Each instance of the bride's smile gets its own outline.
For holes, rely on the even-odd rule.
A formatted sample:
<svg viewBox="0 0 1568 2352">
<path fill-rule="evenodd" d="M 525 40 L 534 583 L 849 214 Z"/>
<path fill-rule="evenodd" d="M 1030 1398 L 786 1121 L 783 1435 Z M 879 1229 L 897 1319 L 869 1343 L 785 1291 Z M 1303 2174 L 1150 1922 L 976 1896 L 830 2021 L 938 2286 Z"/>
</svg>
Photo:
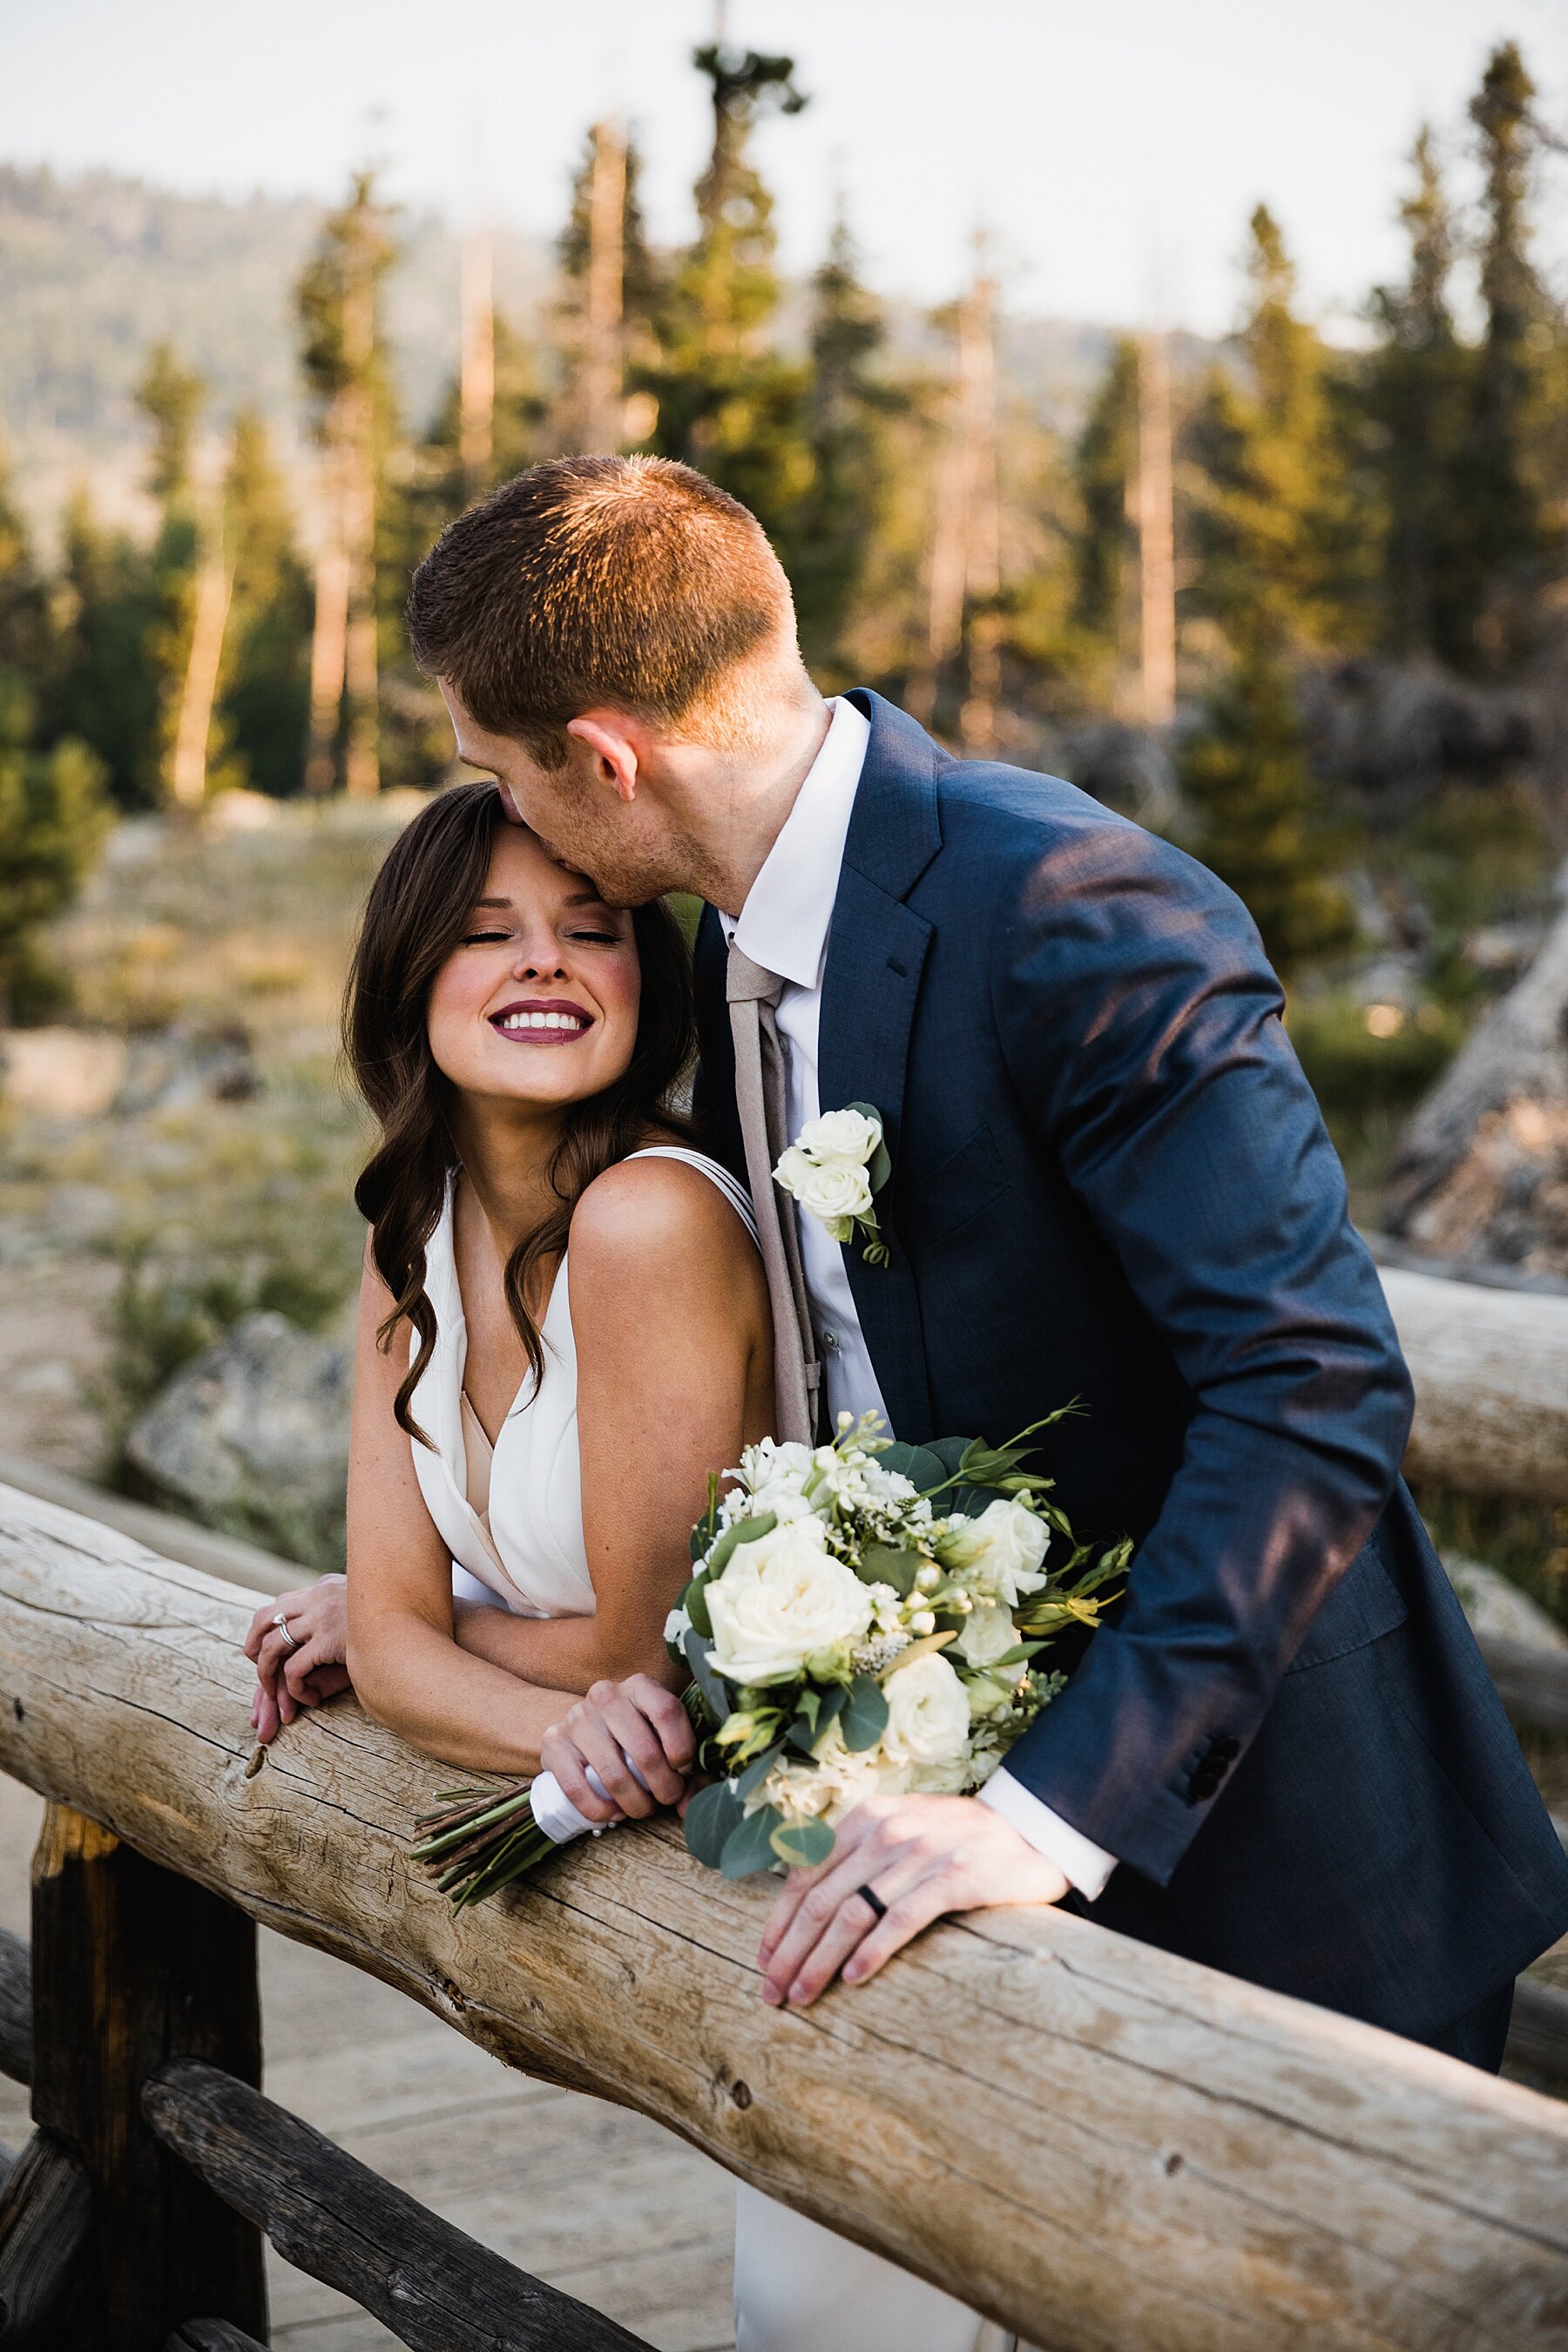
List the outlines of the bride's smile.
<svg viewBox="0 0 1568 2352">
<path fill-rule="evenodd" d="M 499 827 L 489 866 L 463 930 L 434 978 L 427 1008 L 430 1056 L 442 1075 L 463 1097 L 558 1112 L 612 1086 L 626 1072 L 635 1050 L 642 992 L 639 960 L 630 915 L 606 908 L 587 878 L 550 856 L 535 836 L 519 827 Z"/>
</svg>

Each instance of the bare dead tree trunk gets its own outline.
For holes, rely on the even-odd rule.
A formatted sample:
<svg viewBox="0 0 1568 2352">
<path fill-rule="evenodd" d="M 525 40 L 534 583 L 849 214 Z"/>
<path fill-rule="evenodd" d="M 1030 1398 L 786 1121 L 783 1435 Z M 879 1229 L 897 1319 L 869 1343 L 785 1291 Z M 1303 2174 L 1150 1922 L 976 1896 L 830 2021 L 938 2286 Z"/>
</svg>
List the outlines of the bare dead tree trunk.
<svg viewBox="0 0 1568 2352">
<path fill-rule="evenodd" d="M 374 405 L 370 382 L 374 336 L 374 278 L 368 254 L 357 253 L 345 292 L 343 342 L 346 383 L 337 404 L 343 463 L 343 538 L 348 558 L 347 618 L 344 680 L 347 700 L 344 787 L 351 797 L 374 797 L 380 788 L 378 745 L 378 675 L 374 582 L 375 486 Z"/>
<path fill-rule="evenodd" d="M 207 534 L 209 542 L 199 571 L 192 633 L 169 767 L 169 785 L 174 801 L 182 807 L 199 807 L 205 798 L 209 736 L 233 584 L 233 571 L 225 563 L 220 525 L 215 523 Z"/>
<path fill-rule="evenodd" d="M 963 647 L 965 612 L 971 603 L 994 605 L 1000 584 L 1000 532 L 994 391 L 994 284 L 981 271 L 959 307 L 957 369 L 947 438 L 940 464 L 928 573 L 928 609 L 925 645 L 905 692 L 910 715 L 930 725 L 942 668 Z M 974 753 L 994 747 L 1000 686 L 999 627 L 994 611 L 981 611 L 969 629 L 967 694 L 960 722 L 964 747 Z"/>
<path fill-rule="evenodd" d="M 1163 333 L 1152 332 L 1142 338 L 1139 373 L 1139 456 L 1136 509 L 1140 558 L 1142 715 L 1150 728 L 1167 729 L 1173 719 L 1175 700 L 1175 626 L 1172 428 L 1168 344 Z"/>
<path fill-rule="evenodd" d="M 478 231 L 467 239 L 462 249 L 460 299 L 459 461 L 468 495 L 475 496 L 489 477 L 493 457 L 495 377 L 495 350 L 491 246 L 488 232 Z"/>
<path fill-rule="evenodd" d="M 1437 1255 L 1506 1262 L 1532 1273 L 1568 1276 L 1568 872 L 1559 878 L 1563 908 L 1534 962 L 1509 993 L 1489 1010 L 1413 1117 L 1401 1140 L 1391 1183 L 1390 1229 Z"/>
<path fill-rule="evenodd" d="M 343 534 L 342 453 L 333 437 L 334 419 L 329 419 L 328 438 L 321 469 L 321 508 L 323 535 L 315 561 L 314 611 L 311 648 L 310 716 L 305 771 L 306 791 L 321 798 L 331 791 L 334 776 L 334 751 L 344 685 L 351 563 Z"/>
<path fill-rule="evenodd" d="M 627 164 L 626 137 L 620 124 L 605 120 L 593 129 L 594 155 L 589 196 L 589 256 L 584 288 L 582 404 L 584 449 L 596 453 L 615 453 L 622 444 L 623 340 L 625 255 L 625 217 Z"/>
</svg>

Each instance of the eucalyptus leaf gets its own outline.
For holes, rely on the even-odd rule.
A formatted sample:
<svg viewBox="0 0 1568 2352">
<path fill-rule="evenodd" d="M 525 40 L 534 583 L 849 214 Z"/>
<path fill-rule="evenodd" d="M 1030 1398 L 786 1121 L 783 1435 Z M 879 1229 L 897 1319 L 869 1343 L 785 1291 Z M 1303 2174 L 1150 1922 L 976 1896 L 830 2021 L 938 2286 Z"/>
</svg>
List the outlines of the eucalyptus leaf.
<svg viewBox="0 0 1568 2352">
<path fill-rule="evenodd" d="M 943 1439 L 931 1441 L 927 1450 L 934 1454 L 942 1461 L 944 1471 L 951 1476 L 958 1474 L 965 1452 L 974 1441 L 960 1437 L 949 1437 Z"/>
<path fill-rule="evenodd" d="M 708 1571 L 710 1575 L 721 1575 L 739 1545 L 758 1540 L 773 1530 L 777 1524 L 776 1514 L 763 1513 L 741 1521 L 727 1530 L 715 1545 L 710 1559 Z"/>
<path fill-rule="evenodd" d="M 890 1156 L 885 1142 L 879 1143 L 867 1167 L 868 1181 L 874 1196 L 881 1192 L 890 1181 L 892 1171 Z"/>
<path fill-rule="evenodd" d="M 793 1867 L 811 1867 L 826 1859 L 835 1845 L 835 1832 L 827 1824 L 818 1820 L 782 1825 L 773 1832 L 770 1843 L 773 1855 Z"/>
<path fill-rule="evenodd" d="M 716 1726 L 721 1725 L 732 1709 L 727 1685 L 712 1671 L 710 1663 L 713 1643 L 705 1640 L 693 1628 L 685 1634 L 683 1644 L 685 1657 Z"/>
<path fill-rule="evenodd" d="M 709 1868 L 719 1870 L 727 1843 L 742 1819 L 742 1808 L 732 1783 L 720 1780 L 699 1791 L 688 1805 L 684 1821 L 686 1843 L 692 1855 Z"/>
<path fill-rule="evenodd" d="M 703 1587 L 705 1580 L 701 1576 L 691 1579 L 683 1591 L 680 1606 L 684 1608 L 693 1629 L 706 1639 L 711 1640 L 713 1631 Z"/>
<path fill-rule="evenodd" d="M 887 1472 L 908 1476 L 910 1464 L 914 1460 L 918 1449 L 906 1443 L 896 1441 L 885 1447 L 879 1457 L 879 1466 Z"/>
<path fill-rule="evenodd" d="M 919 1555 L 897 1547 L 872 1544 L 867 1548 L 857 1566 L 857 1573 L 867 1584 L 884 1583 L 891 1586 L 900 1598 L 907 1597 L 913 1588 L 918 1570 L 924 1563 Z"/>
<path fill-rule="evenodd" d="M 743 1800 L 755 1790 L 784 1752 L 784 1743 L 781 1740 L 752 1760 L 732 1783 L 737 1796 Z"/>
<path fill-rule="evenodd" d="M 940 1456 L 931 1448 L 921 1445 L 912 1449 L 910 1464 L 902 1471 L 920 1493 L 942 1486 L 949 1476 Z"/>
<path fill-rule="evenodd" d="M 880 1686 L 870 1675 L 857 1675 L 840 1719 L 840 1727 L 845 1745 L 851 1752 L 861 1752 L 874 1746 L 885 1728 L 888 1719 L 888 1703 Z"/>
<path fill-rule="evenodd" d="M 719 1865 L 724 1878 L 733 1881 L 771 1866 L 773 1857 L 771 1841 L 773 1832 L 780 1826 L 783 1817 L 778 1808 L 769 1804 L 742 1818 L 731 1833 L 724 1845 Z"/>
</svg>

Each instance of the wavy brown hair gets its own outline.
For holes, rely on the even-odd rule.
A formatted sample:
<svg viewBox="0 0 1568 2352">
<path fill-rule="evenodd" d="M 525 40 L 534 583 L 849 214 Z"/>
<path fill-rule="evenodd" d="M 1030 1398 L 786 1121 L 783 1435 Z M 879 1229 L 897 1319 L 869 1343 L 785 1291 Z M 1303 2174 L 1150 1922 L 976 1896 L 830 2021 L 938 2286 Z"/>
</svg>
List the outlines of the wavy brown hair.
<svg viewBox="0 0 1568 2352">
<path fill-rule="evenodd" d="M 450 1113 L 454 1090 L 433 1059 L 427 1034 L 427 1003 L 435 978 L 463 937 L 489 873 L 498 828 L 506 822 L 496 785 L 476 782 L 449 788 L 426 806 L 398 837 L 372 887 L 349 973 L 343 1019 L 345 1050 L 356 1087 L 379 1125 L 379 1142 L 355 1186 L 355 1203 L 371 1225 L 371 1257 L 395 1303 L 377 1335 L 384 1352 L 405 1319 L 417 1336 L 417 1350 L 395 1400 L 395 1420 L 411 1436 L 430 1444 L 413 1418 L 410 1401 L 435 1348 L 436 1316 L 426 1291 L 426 1248 L 460 1159 Z M 526 1296 L 539 1265 L 564 1250 L 575 1203 L 596 1175 L 639 1147 L 655 1126 L 695 1140 L 693 1123 L 670 1099 L 694 1058 L 696 1035 L 690 954 L 669 908 L 658 902 L 635 909 L 632 923 L 642 972 L 639 1018 L 632 1056 L 623 1076 L 604 1091 L 569 1108 L 547 1174 L 558 1204 L 513 1250 L 503 1272 L 508 1306 L 537 1383 L 543 1372 L 542 1342 Z"/>
</svg>

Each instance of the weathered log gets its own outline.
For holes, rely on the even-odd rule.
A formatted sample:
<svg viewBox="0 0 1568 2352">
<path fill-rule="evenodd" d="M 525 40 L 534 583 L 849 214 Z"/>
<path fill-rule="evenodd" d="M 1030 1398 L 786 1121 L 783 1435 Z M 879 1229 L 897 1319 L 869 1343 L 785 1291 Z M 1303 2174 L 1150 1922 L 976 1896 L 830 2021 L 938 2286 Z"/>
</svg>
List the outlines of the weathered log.
<svg viewBox="0 0 1568 2352">
<path fill-rule="evenodd" d="M 1531 1643 L 1482 1637 L 1479 1644 L 1493 1680 L 1513 1721 L 1523 1727 L 1568 1736 L 1568 1654 L 1534 1647 Z"/>
<path fill-rule="evenodd" d="M 1568 1992 L 1530 1977 L 1522 1977 L 1516 1985 L 1514 2006 L 1510 2026 L 1507 2054 L 1509 2061 L 1535 2070 L 1560 2082 L 1568 2082 Z"/>
<path fill-rule="evenodd" d="M 164 1558 L 184 1562 L 222 1580 L 276 1595 L 312 1581 L 314 1570 L 250 1543 L 94 1485 L 51 1466 L 0 1450 L 0 1482 L 117 1528 Z"/>
<path fill-rule="evenodd" d="M 189 1876 L 165 1870 L 69 1805 L 49 1804 L 33 1863 L 34 2121 L 79 2158 L 92 2184 L 93 2223 L 84 2252 L 82 2345 L 99 2352 L 157 2352 L 170 2329 L 194 2311 L 212 2311 L 265 2336 L 268 2313 L 259 2234 L 165 2152 L 141 2116 L 142 2084 L 171 2056 L 205 2057 L 259 2081 L 260 2032 L 254 1922 Z"/>
<path fill-rule="evenodd" d="M 31 2083 L 33 2063 L 33 2006 L 31 1958 L 29 1945 L 8 1930 L 0 1929 L 0 2074 L 24 2084 Z"/>
<path fill-rule="evenodd" d="M 873 1982 L 795 2016 L 763 2006 L 754 1952 L 772 1889 L 721 1882 L 689 1860 L 673 1823 L 624 1831 L 566 1853 L 512 1895 L 458 1916 L 406 1860 L 409 1832 L 440 1772 L 343 1700 L 300 1720 L 249 1779 L 248 1671 L 237 1645 L 254 1601 L 44 1503 L 0 1494 L 0 1768 L 90 1811 L 146 1853 L 224 1891 L 255 1916 L 395 1983 L 510 2063 L 642 2108 L 778 2198 L 922 2273 L 1037 2343 L 1112 2352 L 1556 2352 L 1568 2341 L 1568 2113 L 1553 2102 L 1361 2025 L 1252 1988 L 1047 1908 L 983 1913 L 930 1932 Z"/>
<path fill-rule="evenodd" d="M 266 2352 L 266 2348 L 250 2336 L 225 2321 L 205 2317 L 190 2319 L 169 2336 L 163 2352 Z"/>
<path fill-rule="evenodd" d="M 437 2216 L 259 2093 L 211 2066 L 184 2061 L 160 2069 L 143 2088 L 142 2109 L 153 2130 L 219 2196 L 258 2225 L 286 2261 L 360 2303 L 416 2352 L 649 2352 L 647 2344 L 581 2302 L 532 2278 Z"/>
<path fill-rule="evenodd" d="M 83 2260 L 91 2236 L 93 2195 L 89 2174 L 79 2156 L 46 2130 L 32 2137 L 0 2193 L 0 2352 L 79 2352 L 92 2341 L 84 2304 Z"/>
<path fill-rule="evenodd" d="M 266 2352 L 266 2348 L 250 2336 L 225 2321 L 205 2317 L 190 2319 L 169 2336 L 163 2352 Z"/>
<path fill-rule="evenodd" d="M 1566 904 L 1531 966 L 1505 997 L 1489 1010 L 1415 1112 L 1401 1139 L 1391 1180 L 1388 1222 L 1393 1232 L 1438 1255 L 1500 1259 L 1543 1274 L 1568 1274 L 1568 908 Z M 1568 900 L 1567 867 L 1560 885 Z"/>
<path fill-rule="evenodd" d="M 1380 1276 L 1416 1389 L 1415 1423 L 1405 1462 L 1406 1473 L 1462 1492 L 1552 1501 L 1568 1500 L 1568 1297 L 1497 1290 L 1384 1266 Z"/>
</svg>

